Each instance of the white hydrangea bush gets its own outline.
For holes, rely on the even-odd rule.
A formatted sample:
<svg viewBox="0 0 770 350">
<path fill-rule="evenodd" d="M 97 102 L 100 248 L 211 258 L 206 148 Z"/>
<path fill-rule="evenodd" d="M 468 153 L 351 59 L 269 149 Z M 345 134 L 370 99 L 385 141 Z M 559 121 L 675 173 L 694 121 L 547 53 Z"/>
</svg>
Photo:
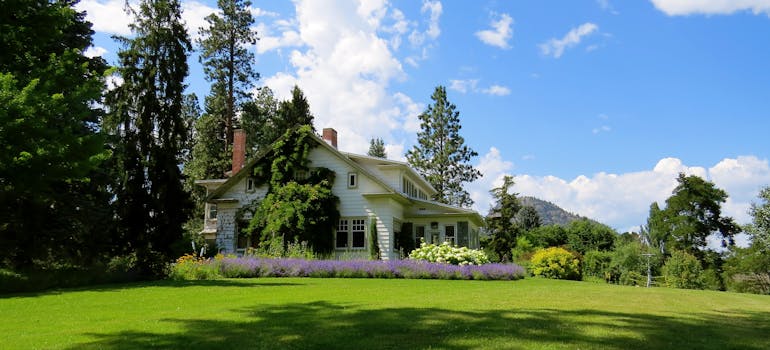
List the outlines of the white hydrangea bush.
<svg viewBox="0 0 770 350">
<path fill-rule="evenodd" d="M 423 242 L 419 248 L 412 251 L 409 255 L 409 259 L 440 263 L 445 263 L 455 265 L 480 265 L 490 263 L 489 259 L 483 251 L 461 247 L 453 246 L 446 242 L 439 245 L 429 244 Z"/>
</svg>

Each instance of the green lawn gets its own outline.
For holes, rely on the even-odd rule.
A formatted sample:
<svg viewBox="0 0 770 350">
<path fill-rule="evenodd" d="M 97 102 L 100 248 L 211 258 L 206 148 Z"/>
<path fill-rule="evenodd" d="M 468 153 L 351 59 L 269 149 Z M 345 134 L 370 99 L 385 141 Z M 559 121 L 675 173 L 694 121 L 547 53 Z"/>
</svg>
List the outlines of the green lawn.
<svg viewBox="0 0 770 350">
<path fill-rule="evenodd" d="M 615 349 L 770 349 L 770 296 L 656 288 L 650 289 L 578 282 L 534 279 L 515 281 L 479 281 L 265 278 L 260 279 L 189 282 L 166 281 L 106 286 L 28 294 L 0 295 L 0 349 L 62 348 L 67 349 L 113 348 L 128 349 L 164 348 L 185 349 L 241 348 L 390 349 L 432 348 L 439 349 L 581 349 L 592 348 Z"/>
</svg>

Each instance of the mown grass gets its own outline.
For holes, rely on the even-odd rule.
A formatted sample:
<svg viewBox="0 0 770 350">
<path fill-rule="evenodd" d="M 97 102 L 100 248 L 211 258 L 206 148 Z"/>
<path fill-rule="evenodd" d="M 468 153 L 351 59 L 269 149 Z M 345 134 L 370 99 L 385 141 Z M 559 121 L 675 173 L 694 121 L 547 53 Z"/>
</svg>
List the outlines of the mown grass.
<svg viewBox="0 0 770 350">
<path fill-rule="evenodd" d="M 578 282 L 534 279 L 499 281 L 262 278 L 258 279 L 182 282 L 167 281 L 104 286 L 28 294 L 0 295 L 0 349 L 136 349 L 159 348 L 190 349 L 230 348 L 285 349 L 583 349 L 769 349 L 770 342 L 770 296 L 656 288 L 650 289 Z"/>
</svg>

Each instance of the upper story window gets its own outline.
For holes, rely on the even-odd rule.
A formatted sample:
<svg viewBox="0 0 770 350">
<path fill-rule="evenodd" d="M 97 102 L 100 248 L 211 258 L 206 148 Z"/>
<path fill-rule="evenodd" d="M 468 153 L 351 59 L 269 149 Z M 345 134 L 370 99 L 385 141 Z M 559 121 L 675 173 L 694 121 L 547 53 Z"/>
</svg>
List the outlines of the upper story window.
<svg viewBox="0 0 770 350">
<path fill-rule="evenodd" d="M 217 219 L 217 204 L 209 203 L 208 202 L 207 218 L 208 220 L 212 220 Z"/>
<path fill-rule="evenodd" d="M 305 170 L 295 170 L 294 175 L 294 179 L 298 181 L 306 180 L 309 176 L 309 172 Z"/>
<path fill-rule="evenodd" d="M 402 192 L 408 196 L 410 197 L 417 198 L 421 198 L 420 194 L 421 190 L 411 181 L 405 177 L 403 177 L 402 180 Z"/>
<path fill-rule="evenodd" d="M 253 192 L 255 191 L 257 186 L 256 181 L 256 179 L 252 177 L 248 177 L 246 183 L 246 191 L 249 192 Z"/>
<path fill-rule="evenodd" d="M 353 173 L 355 172 L 351 173 L 348 173 L 347 187 L 350 188 L 356 188 L 358 185 L 358 178 L 357 173 Z"/>
</svg>

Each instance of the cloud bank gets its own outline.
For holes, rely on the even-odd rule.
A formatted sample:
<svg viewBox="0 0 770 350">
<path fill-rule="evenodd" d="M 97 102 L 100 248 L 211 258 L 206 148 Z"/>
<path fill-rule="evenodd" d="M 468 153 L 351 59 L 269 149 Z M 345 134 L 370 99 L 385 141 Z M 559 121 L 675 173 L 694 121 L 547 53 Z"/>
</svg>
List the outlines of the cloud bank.
<svg viewBox="0 0 770 350">
<path fill-rule="evenodd" d="M 745 11 L 749 11 L 755 14 L 763 14 L 770 15 L 770 0 L 650 0 L 656 8 L 670 16 L 678 16 L 699 14 L 704 15 L 729 15 L 738 12 Z"/>
<path fill-rule="evenodd" d="M 651 203 L 656 202 L 662 204 L 671 194 L 677 183 L 676 179 L 679 173 L 701 176 L 727 192 L 729 197 L 722 207 L 724 215 L 733 216 L 740 224 L 751 221 L 747 211 L 762 187 L 770 184 L 770 167 L 767 159 L 760 159 L 754 156 L 741 156 L 734 158 L 727 158 L 710 167 L 689 166 L 676 158 L 663 158 L 652 169 L 620 174 L 614 174 L 601 172 L 590 176 L 581 175 L 571 180 L 552 176 L 516 175 L 514 190 L 523 196 L 532 196 L 553 202 L 569 211 L 598 220 L 622 231 L 636 229 L 646 221 Z M 485 174 L 482 178 L 468 187 L 475 202 L 474 208 L 483 214 L 487 213 L 492 203 L 488 190 L 501 184 L 504 175 L 513 173 L 514 168 L 513 163 L 505 161 L 499 150 L 493 147 L 479 160 L 477 167 Z"/>
</svg>

